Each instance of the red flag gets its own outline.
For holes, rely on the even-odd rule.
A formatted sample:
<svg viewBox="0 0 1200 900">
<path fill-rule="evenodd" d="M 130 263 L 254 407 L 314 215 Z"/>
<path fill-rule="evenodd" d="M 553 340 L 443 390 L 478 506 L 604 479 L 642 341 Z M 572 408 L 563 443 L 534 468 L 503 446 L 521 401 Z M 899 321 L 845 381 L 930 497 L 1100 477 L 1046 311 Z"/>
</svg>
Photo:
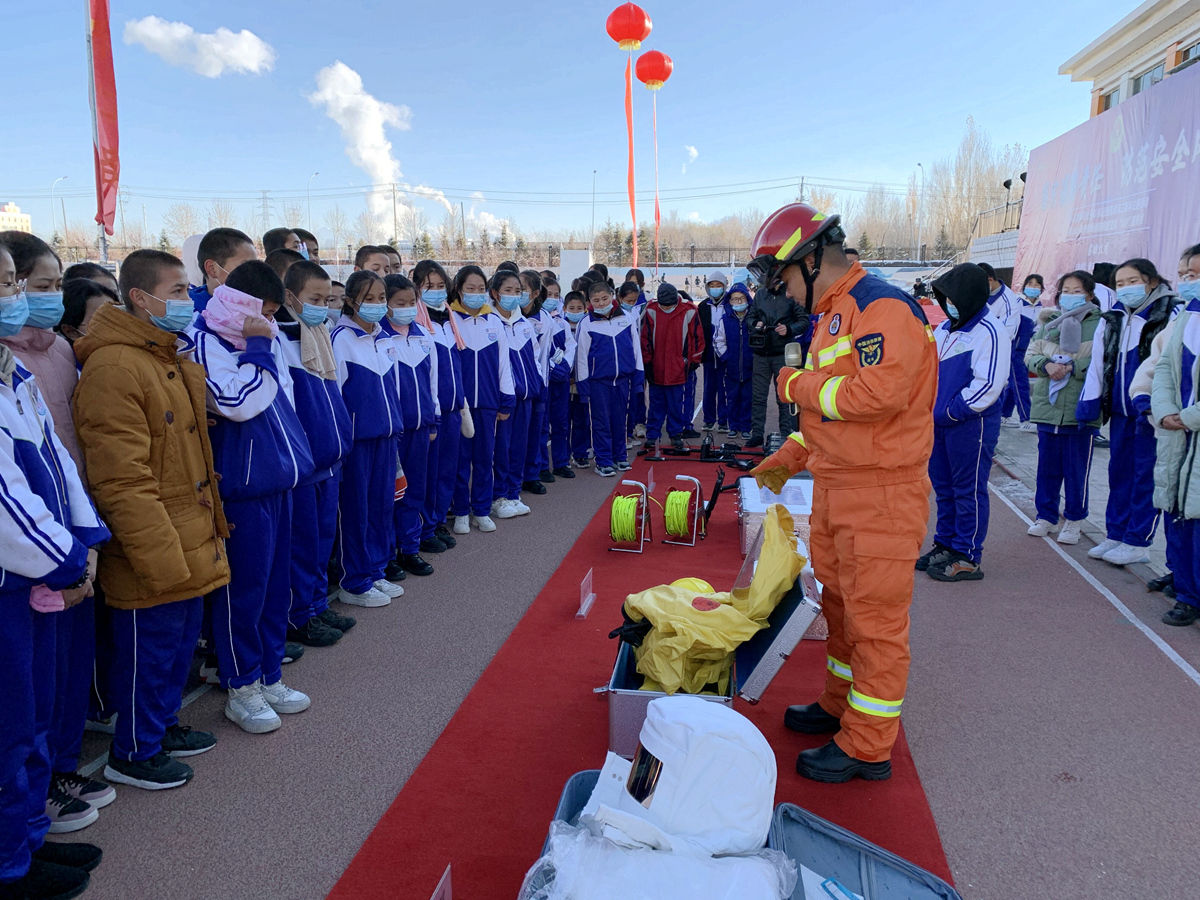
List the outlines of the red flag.
<svg viewBox="0 0 1200 900">
<path fill-rule="evenodd" d="M 93 125 L 94 159 L 97 199 L 97 210 L 95 221 L 103 226 L 106 233 L 112 236 L 116 208 L 120 167 L 116 91 L 113 62 L 108 0 L 86 0 L 88 16 L 89 91 Z"/>
</svg>

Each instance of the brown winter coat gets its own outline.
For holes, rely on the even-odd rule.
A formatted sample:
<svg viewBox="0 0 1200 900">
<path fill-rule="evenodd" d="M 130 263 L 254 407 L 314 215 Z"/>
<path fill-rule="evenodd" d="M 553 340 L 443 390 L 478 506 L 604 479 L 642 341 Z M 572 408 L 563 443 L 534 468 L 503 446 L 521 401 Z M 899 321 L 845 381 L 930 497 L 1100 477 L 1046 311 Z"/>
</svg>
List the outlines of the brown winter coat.
<svg viewBox="0 0 1200 900">
<path fill-rule="evenodd" d="M 114 536 L 100 551 L 99 577 L 108 605 L 125 609 L 150 607 L 202 595 L 229 582 L 230 574 L 223 538 L 229 535 L 217 490 L 205 408 L 205 375 L 201 365 L 177 357 L 174 335 L 115 307 L 104 306 L 91 319 L 88 334 L 74 345 L 83 367 L 73 401 L 75 425 L 87 465 L 87 479 L 94 502 Z"/>
</svg>

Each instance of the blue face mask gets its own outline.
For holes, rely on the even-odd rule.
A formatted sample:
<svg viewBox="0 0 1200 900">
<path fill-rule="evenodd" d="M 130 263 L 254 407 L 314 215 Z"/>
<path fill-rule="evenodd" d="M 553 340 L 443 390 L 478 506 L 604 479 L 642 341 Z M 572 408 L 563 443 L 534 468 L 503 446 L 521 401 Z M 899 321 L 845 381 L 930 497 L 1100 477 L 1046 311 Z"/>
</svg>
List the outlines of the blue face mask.
<svg viewBox="0 0 1200 900">
<path fill-rule="evenodd" d="M 394 324 L 399 325 L 410 325 L 416 320 L 417 310 L 415 306 L 413 307 L 395 308 L 389 309 L 389 316 Z"/>
<path fill-rule="evenodd" d="M 637 305 L 635 301 L 627 301 L 623 300 L 619 302 L 621 306 L 624 310 L 629 311 L 633 309 Z"/>
<path fill-rule="evenodd" d="M 36 328 L 49 329 L 58 325 L 62 318 L 64 311 L 62 291 L 38 293 L 26 292 L 26 297 L 28 305 L 28 317 L 26 324 Z"/>
<path fill-rule="evenodd" d="M 469 294 L 464 293 L 462 296 L 463 305 L 469 309 L 474 310 L 480 309 L 487 304 L 488 297 L 487 293 Z"/>
<path fill-rule="evenodd" d="M 543 303 L 543 309 L 549 312 L 553 313 L 559 310 L 561 306 L 561 299 L 559 298 L 548 297 Z"/>
<path fill-rule="evenodd" d="M 188 327 L 194 317 L 194 308 L 190 300 L 169 299 L 165 300 L 155 297 L 154 299 L 164 303 L 166 308 L 163 315 L 158 316 L 151 314 L 150 318 L 154 325 L 163 330 L 171 332 L 179 332 Z"/>
<path fill-rule="evenodd" d="M 327 322 L 332 326 L 336 325 L 340 320 L 342 313 L 341 308 L 335 308 L 331 307 L 326 309 Z"/>
<path fill-rule="evenodd" d="M 1115 291 L 1117 300 L 1127 307 L 1136 305 L 1142 301 L 1147 295 L 1147 290 L 1145 285 L 1138 285 L 1134 284 L 1119 288 Z"/>
<path fill-rule="evenodd" d="M 956 305 L 947 302 L 945 308 L 948 316 L 957 322 L 959 315 Z"/>
<path fill-rule="evenodd" d="M 1031 300 L 1036 300 L 1042 295 L 1042 288 L 1026 287 L 1023 292 L 1025 297 Z"/>
<path fill-rule="evenodd" d="M 327 314 L 327 307 L 308 303 L 303 303 L 299 321 L 308 326 L 315 326 L 321 324 L 326 320 Z"/>
<path fill-rule="evenodd" d="M 29 308 L 25 293 L 21 292 L 15 295 L 0 299 L 0 337 L 7 337 L 17 334 L 26 323 L 29 313 Z"/>
<path fill-rule="evenodd" d="M 748 303 L 744 302 L 733 302 L 729 305 L 734 312 L 739 313 L 746 311 L 748 307 Z"/>
<path fill-rule="evenodd" d="M 379 322 L 387 312 L 387 303 L 363 303 L 358 310 L 358 317 L 364 321 L 371 324 Z"/>
<path fill-rule="evenodd" d="M 1180 282 L 1178 288 L 1178 293 L 1181 298 L 1186 301 L 1191 301 L 1200 300 L 1200 280 L 1193 280 L 1195 281 Z"/>
<path fill-rule="evenodd" d="M 520 305 L 523 306 L 528 305 L 530 301 L 530 293 L 527 291 L 523 291 L 520 295 Z"/>
<path fill-rule="evenodd" d="M 710 299 L 717 300 L 724 296 L 725 292 L 723 288 L 715 288 L 711 287 L 707 289 L 707 294 Z"/>
<path fill-rule="evenodd" d="M 569 311 L 564 313 L 565 318 L 572 324 L 576 324 L 582 321 L 586 317 L 587 313 L 586 311 Z"/>
<path fill-rule="evenodd" d="M 498 301 L 501 308 L 506 311 L 510 312 L 515 310 L 525 302 L 521 299 L 523 295 L 500 295 Z"/>
<path fill-rule="evenodd" d="M 429 289 L 422 292 L 421 299 L 430 307 L 434 309 L 440 309 L 445 305 L 447 298 L 447 291 L 444 289 Z"/>
<path fill-rule="evenodd" d="M 1069 312 L 1079 308 L 1088 302 L 1085 294 L 1061 294 L 1059 300 L 1060 309 L 1064 312 Z"/>
<path fill-rule="evenodd" d="M 304 242 L 300 242 L 297 252 L 306 260 L 310 260 L 310 255 L 307 246 Z"/>
</svg>

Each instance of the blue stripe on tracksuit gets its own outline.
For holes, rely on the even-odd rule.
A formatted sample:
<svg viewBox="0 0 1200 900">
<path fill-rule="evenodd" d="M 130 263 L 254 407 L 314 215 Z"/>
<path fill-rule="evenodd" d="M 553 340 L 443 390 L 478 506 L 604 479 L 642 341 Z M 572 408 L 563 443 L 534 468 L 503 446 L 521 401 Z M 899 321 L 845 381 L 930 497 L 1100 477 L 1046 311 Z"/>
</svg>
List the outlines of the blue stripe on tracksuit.
<svg viewBox="0 0 1200 900">
<path fill-rule="evenodd" d="M 208 595 L 208 618 L 223 688 L 242 687 L 261 679 L 268 684 L 279 681 L 290 601 L 291 491 L 314 471 L 311 450 L 293 406 L 293 385 L 281 339 L 249 338 L 243 352 L 207 330 L 201 319 L 187 333 L 194 343 L 187 353 L 206 369 L 206 404 L 216 423 L 210 430 L 215 469 L 222 475 L 220 489 L 231 534 L 226 543 L 232 581 Z"/>
<path fill-rule="evenodd" d="M 404 496 L 394 503 L 395 550 L 403 554 L 414 554 L 418 552 L 424 526 L 423 516 L 426 502 L 428 459 L 430 451 L 430 436 L 439 428 L 440 408 L 438 400 L 438 355 L 433 337 L 415 322 L 407 326 L 407 333 L 402 335 L 389 323 L 388 330 L 393 331 L 396 361 L 394 368 L 403 431 L 399 439 L 399 456 L 407 484 Z"/>
<path fill-rule="evenodd" d="M 314 472 L 293 490 L 293 517 L 291 523 L 291 579 L 288 623 L 297 629 L 328 608 L 328 564 L 336 538 L 338 501 L 343 461 L 352 448 L 351 420 L 336 379 L 325 379 L 307 370 L 301 360 L 298 322 L 281 325 L 283 355 L 291 375 L 297 416 L 308 438 L 314 465 Z"/>
<path fill-rule="evenodd" d="M 27 872 L 31 853 L 40 847 L 50 823 L 44 812 L 53 762 L 51 743 L 56 691 L 56 620 L 62 613 L 35 613 L 29 605 L 30 590 L 41 583 L 58 590 L 76 581 L 86 568 L 87 547 L 106 541 L 110 533 L 99 520 L 71 460 L 54 433 L 52 420 L 31 374 L 18 364 L 8 385 L 0 381 L 0 632 L 5 644 L 0 656 L 0 881 L 15 880 Z"/>
<path fill-rule="evenodd" d="M 527 454 L 532 431 L 535 400 L 546 389 L 538 365 L 539 350 L 535 326 L 519 311 L 515 311 L 510 319 L 503 322 L 507 341 L 514 386 L 514 408 L 509 419 L 497 423 L 494 465 L 494 499 L 518 499 L 525 473 Z"/>
<path fill-rule="evenodd" d="M 493 469 L 496 456 L 497 412 L 511 413 L 514 407 L 514 380 L 506 332 L 500 317 L 485 307 L 478 315 L 456 310 L 452 311 L 465 347 L 460 353 L 465 396 L 474 424 L 474 437 L 461 439 L 452 507 L 454 516 L 476 515 L 480 517 L 489 515 L 492 503 L 495 498 Z"/>
<path fill-rule="evenodd" d="M 1056 426 L 1038 423 L 1038 459 L 1035 498 L 1037 518 L 1057 524 L 1060 513 L 1060 495 L 1065 497 L 1062 514 L 1068 521 L 1079 522 L 1086 519 L 1088 510 L 1088 487 L 1095 429 L 1080 425 Z"/>
<path fill-rule="evenodd" d="M 987 483 L 999 430 L 1001 394 L 1008 380 L 1011 348 L 1002 324 L 984 308 L 958 330 L 951 332 L 949 321 L 943 322 L 935 332 L 939 358 L 938 392 L 934 410 L 934 444 L 929 469 L 937 500 L 936 541 L 967 556 L 972 562 L 979 564 L 988 527 L 989 507 Z"/>
<path fill-rule="evenodd" d="M 433 537 L 437 526 L 443 522 L 450 510 L 457 476 L 457 465 L 461 440 L 461 410 L 465 403 L 461 358 L 456 343 L 454 333 L 448 321 L 441 322 L 431 319 L 431 333 L 436 345 L 438 380 L 437 394 L 441 417 L 436 439 L 429 451 L 426 473 L 426 504 L 423 519 L 422 540 Z"/>
<path fill-rule="evenodd" d="M 550 446 L 548 468 L 559 468 L 568 466 L 570 462 L 571 398 L 571 386 L 572 372 L 575 355 L 575 341 L 574 334 L 567 320 L 561 316 L 555 315 L 550 318 L 553 328 L 549 336 L 547 357 L 549 377 L 548 399 L 546 409 L 546 432 L 543 444 L 548 439 Z"/>
<path fill-rule="evenodd" d="M 526 451 L 524 481 L 535 481 L 539 479 L 541 472 L 551 468 L 548 450 L 549 435 L 550 373 L 550 356 L 556 352 L 555 341 L 563 338 L 559 332 L 562 320 L 545 310 L 540 310 L 537 314 L 526 318 L 534 325 L 537 338 L 537 361 L 540 378 L 536 385 L 538 389 L 533 398 L 530 428 L 530 437 Z"/>
<path fill-rule="evenodd" d="M 609 466 L 626 461 L 625 428 L 629 390 L 642 390 L 644 378 L 640 344 L 634 319 L 618 311 L 609 317 L 600 316 L 593 312 L 580 323 L 577 333 L 578 342 L 575 367 L 576 385 L 580 398 L 590 406 L 593 445 L 597 466 Z"/>
<path fill-rule="evenodd" d="M 339 384 L 351 421 L 353 444 L 343 464 L 341 485 L 339 493 L 337 553 L 343 590 L 362 594 L 383 576 L 386 563 L 394 551 L 393 511 L 397 460 L 397 437 L 401 430 L 393 368 L 395 352 L 391 335 L 377 324 L 369 333 L 345 318 L 331 334 Z"/>
<path fill-rule="evenodd" d="M 1120 313 L 1123 319 L 1112 388 L 1112 416 L 1109 423 L 1110 454 L 1108 472 L 1109 493 L 1106 509 L 1106 538 L 1137 547 L 1149 547 L 1157 528 L 1159 513 L 1153 506 L 1153 470 L 1156 457 L 1156 437 L 1146 415 L 1138 411 L 1128 391 L 1141 360 L 1138 347 L 1147 312 L 1155 303 L 1149 302 L 1140 310 L 1131 314 L 1120 302 L 1115 302 L 1111 311 Z M 1103 317 L 1098 323 L 1093 339 L 1093 353 L 1076 410 L 1076 421 L 1093 421 L 1100 419 L 1104 364 L 1103 351 L 1105 331 L 1111 327 Z"/>
</svg>

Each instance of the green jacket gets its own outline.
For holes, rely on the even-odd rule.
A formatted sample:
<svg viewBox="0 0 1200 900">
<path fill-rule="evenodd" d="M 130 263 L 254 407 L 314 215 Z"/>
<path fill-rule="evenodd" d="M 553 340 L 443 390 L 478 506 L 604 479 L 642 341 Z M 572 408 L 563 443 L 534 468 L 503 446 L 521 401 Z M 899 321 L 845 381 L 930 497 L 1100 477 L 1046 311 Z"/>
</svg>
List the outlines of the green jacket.
<svg viewBox="0 0 1200 900">
<path fill-rule="evenodd" d="M 1151 420 L 1156 425 L 1157 446 L 1154 473 L 1154 506 L 1168 512 L 1175 512 L 1188 519 L 1200 519 L 1200 468 L 1195 465 L 1197 438 L 1196 432 L 1200 430 L 1200 402 L 1184 407 L 1181 397 L 1183 336 L 1189 319 L 1198 313 L 1182 313 L 1172 327 L 1169 338 L 1156 364 L 1151 392 Z M 1188 431 L 1165 430 L 1157 426 L 1166 416 L 1173 414 L 1180 416 Z M 1200 374 L 1200 365 L 1193 363 L 1192 381 Z"/>
<path fill-rule="evenodd" d="M 1050 403 L 1049 394 L 1050 379 L 1046 374 L 1046 365 L 1055 355 L 1060 353 L 1057 320 L 1061 315 L 1061 310 L 1049 308 L 1039 312 L 1036 331 L 1025 354 L 1025 364 L 1030 374 L 1036 377 L 1031 386 L 1031 420 L 1036 423 L 1057 426 L 1082 426 L 1099 427 L 1099 420 L 1079 423 L 1075 416 L 1076 405 L 1082 391 L 1092 352 L 1092 340 L 1101 316 L 1099 308 L 1094 308 L 1086 313 L 1081 322 L 1082 340 L 1079 352 L 1073 355 L 1074 367 L 1065 385 L 1056 396 L 1054 405 Z"/>
</svg>

